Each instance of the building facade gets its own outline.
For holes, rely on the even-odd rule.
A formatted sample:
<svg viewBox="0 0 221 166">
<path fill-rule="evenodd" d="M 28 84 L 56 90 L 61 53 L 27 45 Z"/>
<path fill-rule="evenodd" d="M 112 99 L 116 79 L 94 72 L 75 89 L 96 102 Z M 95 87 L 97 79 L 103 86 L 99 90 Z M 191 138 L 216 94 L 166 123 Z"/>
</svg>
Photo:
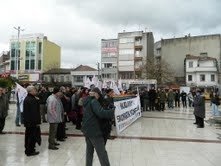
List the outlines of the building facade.
<svg viewBox="0 0 221 166">
<path fill-rule="evenodd" d="M 217 59 L 218 63 L 218 67 L 220 71 L 221 48 L 221 38 L 220 34 L 212 34 L 214 35 L 193 36 L 188 35 L 188 36 L 183 37 L 179 38 L 163 39 L 155 43 L 155 56 L 156 58 L 164 61 L 170 65 L 170 67 L 174 74 L 175 80 L 179 80 L 177 79 L 183 80 L 179 82 L 182 84 L 185 84 L 185 77 L 184 62 L 184 58 L 185 60 L 187 54 L 199 56 L 206 56 L 211 57 Z M 218 81 L 220 82 L 220 77 L 219 75 Z"/>
<path fill-rule="evenodd" d="M 118 39 L 106 39 L 108 40 L 102 39 L 101 42 L 101 70 L 102 76 L 101 74 L 102 79 L 108 80 L 106 79 L 108 79 L 117 81 L 118 77 L 117 65 L 118 63 Z"/>
<path fill-rule="evenodd" d="M 72 80 L 71 78 L 72 85 L 73 87 L 77 87 L 84 86 L 84 81 L 88 78 L 92 79 L 94 75 L 95 76 L 98 77 L 99 73 L 97 72 L 99 71 L 89 66 L 83 65 L 81 65 L 77 67 L 71 71 L 71 76 Z"/>
<path fill-rule="evenodd" d="M 118 33 L 118 42 L 119 40 L 118 49 L 118 78 L 125 79 L 140 79 L 142 76 L 142 71 L 141 67 L 145 64 L 148 57 L 154 57 L 154 40 L 152 32 L 134 31 L 136 32 L 128 32 Z"/>
<path fill-rule="evenodd" d="M 213 87 L 218 87 L 218 64 L 216 59 L 211 57 L 203 56 L 198 56 L 186 55 L 185 61 L 184 63 L 185 67 L 186 79 L 186 85 L 189 86 L 206 88 Z"/>
<path fill-rule="evenodd" d="M 72 69 L 56 68 L 49 70 L 45 72 L 42 74 L 43 80 L 44 83 L 56 85 L 71 85 L 71 71 Z"/>
<path fill-rule="evenodd" d="M 27 79 L 33 75 L 34 74 L 39 76 L 35 76 L 36 81 L 41 80 L 41 73 L 42 73 L 53 68 L 60 68 L 61 60 L 61 47 L 56 44 L 48 40 L 46 36 L 43 35 L 45 34 L 29 34 L 25 35 L 22 35 L 19 39 L 15 36 L 13 36 L 10 40 L 10 72 L 12 76 L 17 77 L 19 78 L 24 76 L 25 75 Z"/>
<path fill-rule="evenodd" d="M 10 72 L 10 59 L 9 61 L 10 57 L 10 52 L 6 51 L 5 51 L 1 53 L 0 58 L 0 74 L 9 74 Z"/>
</svg>

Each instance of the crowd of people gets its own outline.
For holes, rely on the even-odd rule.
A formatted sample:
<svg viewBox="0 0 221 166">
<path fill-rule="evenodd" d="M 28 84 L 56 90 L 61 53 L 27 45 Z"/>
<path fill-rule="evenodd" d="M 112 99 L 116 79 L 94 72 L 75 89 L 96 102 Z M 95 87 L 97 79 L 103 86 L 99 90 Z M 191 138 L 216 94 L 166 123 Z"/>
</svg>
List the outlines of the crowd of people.
<svg viewBox="0 0 221 166">
<path fill-rule="evenodd" d="M 23 123 L 25 127 L 25 154 L 28 156 L 38 155 L 40 153 L 35 150 L 36 143 L 41 146 L 41 134 L 40 123 L 49 123 L 48 150 L 58 150 L 59 144 L 67 139 L 66 131 L 67 129 L 66 123 L 70 122 L 76 125 L 76 129 L 82 131 L 85 137 L 86 147 L 86 166 L 92 165 L 93 160 L 94 148 L 96 151 L 101 165 L 110 165 L 107 153 L 105 148 L 108 138 L 110 138 L 111 128 L 114 123 L 114 115 L 115 109 L 112 89 L 104 89 L 101 91 L 93 85 L 89 88 L 84 87 L 76 88 L 71 88 L 62 86 L 58 87 L 54 87 L 52 91 L 42 85 L 39 89 L 31 85 L 26 87 L 27 93 L 28 93 L 23 102 L 23 111 L 20 110 L 20 101 L 17 102 L 17 112 L 15 122 L 16 126 L 20 127 Z M 197 89 L 188 93 L 183 91 L 180 93 L 178 89 L 174 91 L 171 89 L 167 91 L 160 89 L 156 90 L 153 86 L 150 90 L 144 89 L 139 92 L 142 111 L 164 111 L 167 103 L 168 109 L 179 108 L 181 102 L 183 108 L 192 107 L 194 108 L 195 122 L 198 128 L 204 128 L 205 108 L 205 99 L 202 95 L 200 89 Z M 8 114 L 9 104 L 9 98 L 5 88 L 0 87 L 0 134 L 4 134 L 3 130 L 5 124 L 5 120 Z M 219 116 L 218 106 L 220 105 L 219 94 L 214 92 L 210 96 L 211 100 L 212 116 Z M 16 94 L 18 101 L 18 93 Z"/>
<path fill-rule="evenodd" d="M 82 131 L 85 136 L 86 146 L 86 166 L 92 165 L 94 149 L 96 150 L 100 163 L 106 166 L 110 165 L 107 153 L 105 147 L 108 138 L 110 138 L 111 128 L 113 123 L 115 107 L 114 102 L 112 97 L 113 91 L 112 89 L 106 89 L 101 92 L 99 89 L 91 85 L 90 89 L 85 87 L 75 88 L 63 87 L 65 86 L 58 87 L 54 87 L 52 93 L 45 87 L 40 87 L 39 91 L 35 86 L 30 85 L 26 87 L 27 93 L 28 93 L 24 100 L 22 113 L 18 113 L 21 108 L 17 108 L 17 114 L 15 123 L 18 128 L 23 123 L 25 127 L 25 153 L 28 157 L 40 154 L 35 148 L 36 144 L 41 145 L 41 134 L 40 123 L 49 123 L 48 150 L 58 150 L 59 144 L 67 139 L 66 131 L 67 129 L 66 123 L 70 122 L 76 125 L 76 129 Z M 0 97 L 1 95 L 1 88 L 0 90 Z M 19 107 L 18 103 L 16 107 Z"/>
</svg>

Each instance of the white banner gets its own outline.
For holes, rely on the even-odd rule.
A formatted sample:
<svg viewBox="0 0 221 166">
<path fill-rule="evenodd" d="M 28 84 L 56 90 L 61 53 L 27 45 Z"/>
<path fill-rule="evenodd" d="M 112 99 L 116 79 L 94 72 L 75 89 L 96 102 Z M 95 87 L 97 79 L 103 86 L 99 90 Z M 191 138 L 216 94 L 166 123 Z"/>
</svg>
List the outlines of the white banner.
<svg viewBox="0 0 221 166">
<path fill-rule="evenodd" d="M 140 101 L 139 94 L 136 98 L 125 100 L 114 102 L 115 107 L 116 105 L 115 116 L 116 128 L 117 134 L 119 134 L 125 129 L 129 126 L 135 121 L 139 118 L 141 117 L 141 112 Z"/>
<path fill-rule="evenodd" d="M 18 101 L 16 102 L 19 102 L 20 111 L 23 112 L 23 104 L 24 100 L 28 93 L 27 94 L 27 90 L 17 83 L 16 82 L 16 87 L 15 92 L 18 93 Z"/>
</svg>

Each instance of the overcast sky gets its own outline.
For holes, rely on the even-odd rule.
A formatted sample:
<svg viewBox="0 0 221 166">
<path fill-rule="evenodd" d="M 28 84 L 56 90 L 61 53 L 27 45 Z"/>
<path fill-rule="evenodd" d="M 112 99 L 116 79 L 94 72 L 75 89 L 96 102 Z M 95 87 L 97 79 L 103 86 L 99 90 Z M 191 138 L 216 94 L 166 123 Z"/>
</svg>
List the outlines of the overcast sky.
<svg viewBox="0 0 221 166">
<path fill-rule="evenodd" d="M 195 35 L 200 35 L 217 33 L 221 33 L 221 16 L 220 12 L 221 6 L 221 0 L 0 0 L 0 52 L 9 50 L 9 40 L 12 35 L 16 35 L 17 31 L 12 28 L 19 26 L 26 31 L 21 34 L 36 33 L 43 33 L 52 41 L 61 46 L 62 52 L 62 67 L 73 67 L 82 64 L 96 66 L 96 63 L 100 61 L 100 51 L 101 39 L 117 38 L 117 32 L 142 30 L 153 31 L 155 42 L 163 38 L 180 37 L 188 34 Z"/>
</svg>

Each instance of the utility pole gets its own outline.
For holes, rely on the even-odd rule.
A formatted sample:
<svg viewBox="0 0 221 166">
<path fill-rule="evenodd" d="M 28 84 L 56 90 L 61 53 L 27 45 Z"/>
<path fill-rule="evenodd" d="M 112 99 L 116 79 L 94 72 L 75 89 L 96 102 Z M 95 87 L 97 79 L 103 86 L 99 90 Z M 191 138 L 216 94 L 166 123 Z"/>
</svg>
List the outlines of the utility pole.
<svg viewBox="0 0 221 166">
<path fill-rule="evenodd" d="M 97 65 L 98 73 L 98 79 L 100 79 L 100 63 L 98 61 Z"/>
<path fill-rule="evenodd" d="M 17 30 L 17 45 L 15 51 L 16 65 L 16 77 L 18 80 L 18 74 L 19 66 L 18 61 L 19 63 L 19 43 L 20 31 L 24 31 L 25 30 L 20 28 L 22 27 L 19 26 L 18 27 L 14 27 L 15 30 Z"/>
</svg>

